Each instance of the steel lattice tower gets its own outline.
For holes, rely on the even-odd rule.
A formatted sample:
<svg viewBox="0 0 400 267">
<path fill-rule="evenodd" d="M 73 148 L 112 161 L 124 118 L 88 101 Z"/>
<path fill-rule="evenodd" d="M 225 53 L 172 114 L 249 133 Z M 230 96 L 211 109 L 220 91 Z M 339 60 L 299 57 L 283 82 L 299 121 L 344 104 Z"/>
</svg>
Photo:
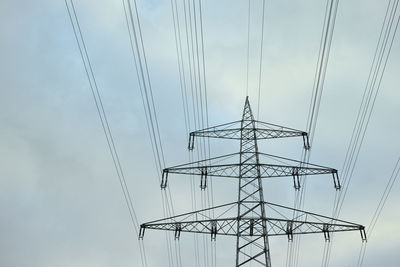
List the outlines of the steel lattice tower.
<svg viewBox="0 0 400 267">
<path fill-rule="evenodd" d="M 240 139 L 240 156 L 239 179 L 238 207 L 237 226 L 237 233 L 245 232 L 250 225 L 254 229 L 254 218 L 258 219 L 265 218 L 264 200 L 263 193 L 259 157 L 258 152 L 256 130 L 255 123 L 248 99 L 247 97 L 241 122 Z M 268 239 L 266 221 L 261 220 L 260 228 L 261 232 L 253 241 L 246 236 L 237 234 L 237 239 L 236 266 L 240 266 L 251 260 L 256 259 L 260 256 L 264 257 L 260 260 L 267 266 L 271 266 Z M 253 255 L 249 255 L 247 259 L 238 255 L 247 255 L 245 251 L 249 245 L 254 243 L 258 245 L 253 246 L 256 250 Z M 250 213 L 253 221 L 241 220 L 241 218 L 246 218 Z M 252 203 L 246 203 L 246 200 L 252 200 Z"/>
<path fill-rule="evenodd" d="M 340 189 L 340 183 L 336 169 L 307 163 L 258 152 L 257 140 L 302 136 L 304 148 L 309 150 L 308 134 L 302 131 L 254 120 L 248 98 L 246 98 L 242 120 L 191 132 L 189 138 L 189 150 L 194 149 L 194 136 L 233 139 L 240 140 L 240 152 L 167 168 L 163 170 L 161 188 L 166 189 L 169 173 L 192 175 L 200 175 L 200 189 L 206 189 L 208 176 L 239 179 L 238 201 L 210 208 L 187 213 L 142 224 L 139 237 L 143 238 L 145 229 L 152 229 L 174 231 L 176 239 L 180 237 L 181 232 L 189 232 L 210 234 L 212 240 L 216 240 L 216 235 L 236 236 L 236 266 L 242 266 L 252 263 L 256 266 L 271 266 L 271 260 L 268 239 L 271 236 L 286 235 L 291 242 L 294 234 L 322 233 L 329 242 L 330 232 L 351 231 L 360 231 L 362 240 L 366 240 L 364 226 L 357 224 L 283 206 L 264 201 L 262 181 L 263 178 L 292 177 L 296 191 L 300 188 L 300 178 L 305 175 L 332 174 L 335 189 Z M 252 249 L 248 249 L 250 245 Z"/>
</svg>

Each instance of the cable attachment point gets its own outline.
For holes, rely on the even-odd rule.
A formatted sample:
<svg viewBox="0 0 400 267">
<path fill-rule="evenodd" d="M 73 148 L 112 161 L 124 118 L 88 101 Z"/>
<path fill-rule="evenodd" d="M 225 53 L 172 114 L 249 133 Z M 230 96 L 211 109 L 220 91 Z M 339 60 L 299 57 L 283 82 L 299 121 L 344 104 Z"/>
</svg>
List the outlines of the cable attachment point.
<svg viewBox="0 0 400 267">
<path fill-rule="evenodd" d="M 367 236 L 365 231 L 365 227 L 364 226 L 360 226 L 360 231 L 362 242 L 367 242 Z"/>
<path fill-rule="evenodd" d="M 201 177 L 200 186 L 201 190 L 205 190 L 207 187 L 207 169 L 203 168 L 202 170 L 201 168 Z"/>
<path fill-rule="evenodd" d="M 328 224 L 324 224 L 323 227 L 322 232 L 324 233 L 324 237 L 326 242 L 330 242 L 330 237 L 329 226 Z"/>
<path fill-rule="evenodd" d="M 165 189 L 167 187 L 168 173 L 168 169 L 164 169 L 163 171 L 161 183 L 160 185 L 161 189 Z"/>
<path fill-rule="evenodd" d="M 293 240 L 293 221 L 289 221 L 287 222 L 286 233 L 288 237 L 288 241 L 292 242 Z"/>
<path fill-rule="evenodd" d="M 144 235 L 145 231 L 145 227 L 143 224 L 140 226 L 139 237 L 138 235 L 139 240 L 143 240 Z"/>
<path fill-rule="evenodd" d="M 304 147 L 305 150 L 309 150 L 311 147 L 310 145 L 308 133 L 304 132 L 302 132 L 303 141 Z"/>
<path fill-rule="evenodd" d="M 292 170 L 292 173 L 294 185 L 295 190 L 299 190 L 300 188 L 300 179 L 298 171 L 298 168 L 294 167 Z"/>
<path fill-rule="evenodd" d="M 215 241 L 216 240 L 217 230 L 217 223 L 216 221 L 212 221 L 211 224 L 211 241 Z"/>
<path fill-rule="evenodd" d="M 195 138 L 194 132 L 191 132 L 189 135 L 189 136 L 188 150 L 190 150 L 190 151 L 194 149 L 194 136 Z"/>
<path fill-rule="evenodd" d="M 338 171 L 336 169 L 332 169 L 332 173 L 334 184 L 334 186 L 336 190 L 340 190 L 341 188 L 341 186 L 340 181 L 338 175 Z"/>
<path fill-rule="evenodd" d="M 175 240 L 179 240 L 181 231 L 182 230 L 180 222 L 179 224 L 178 222 L 175 226 Z"/>
</svg>

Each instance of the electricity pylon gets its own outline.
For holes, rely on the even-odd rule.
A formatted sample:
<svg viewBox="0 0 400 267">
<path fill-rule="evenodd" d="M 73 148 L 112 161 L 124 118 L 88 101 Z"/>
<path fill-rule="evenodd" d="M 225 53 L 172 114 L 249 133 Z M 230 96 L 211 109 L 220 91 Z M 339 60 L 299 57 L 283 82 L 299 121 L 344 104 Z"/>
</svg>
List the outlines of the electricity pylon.
<svg viewBox="0 0 400 267">
<path fill-rule="evenodd" d="M 303 137 L 304 149 L 309 149 L 308 134 L 302 131 L 254 120 L 248 98 L 246 98 L 242 120 L 191 132 L 189 138 L 189 150 L 194 149 L 194 137 L 207 137 L 233 139 L 240 140 L 240 152 L 180 165 L 164 169 L 161 186 L 162 190 L 166 188 L 169 174 L 177 174 L 196 175 L 200 176 L 200 189 L 206 189 L 208 176 L 238 179 L 238 201 L 214 207 L 145 223 L 140 226 L 140 239 L 144 236 L 145 229 L 150 229 L 174 231 L 176 240 L 180 237 L 181 232 L 189 232 L 209 234 L 214 241 L 217 235 L 236 236 L 236 266 L 242 266 L 252 263 L 256 266 L 271 266 L 270 250 L 268 240 L 270 236 L 286 235 L 289 241 L 293 241 L 293 235 L 315 233 L 323 233 L 325 240 L 329 242 L 330 232 L 353 231 L 360 231 L 362 240 L 366 240 L 364 226 L 357 224 L 275 204 L 264 201 L 262 178 L 285 177 L 293 177 L 294 188 L 298 190 L 301 184 L 300 180 L 303 175 L 332 174 L 335 189 L 341 189 L 337 170 L 332 168 L 307 163 L 258 152 L 257 140 L 290 137 Z"/>
</svg>

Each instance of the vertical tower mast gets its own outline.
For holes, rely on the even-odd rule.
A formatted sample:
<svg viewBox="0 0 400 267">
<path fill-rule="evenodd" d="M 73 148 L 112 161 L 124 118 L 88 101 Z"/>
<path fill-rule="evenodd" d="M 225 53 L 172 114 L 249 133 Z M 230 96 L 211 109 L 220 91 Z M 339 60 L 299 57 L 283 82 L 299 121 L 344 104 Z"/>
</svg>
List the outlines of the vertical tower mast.
<svg viewBox="0 0 400 267">
<path fill-rule="evenodd" d="M 239 234 L 237 235 L 236 256 L 236 266 L 241 266 L 250 261 L 256 261 L 261 263 L 265 266 L 271 266 L 266 222 L 261 220 L 261 224 L 262 234 L 253 239 L 254 231 L 254 221 L 260 221 L 260 219 L 265 218 L 264 200 L 261 176 L 259 160 L 255 122 L 249 102 L 248 97 L 246 97 L 245 105 L 242 117 L 240 135 L 240 155 L 239 182 L 237 228 L 237 233 L 242 233 L 249 230 L 250 237 Z M 249 216 L 254 217 L 248 220 L 241 220 Z M 252 246 L 251 252 L 245 250 Z M 245 203 L 249 200 L 255 201 L 250 203 Z"/>
</svg>

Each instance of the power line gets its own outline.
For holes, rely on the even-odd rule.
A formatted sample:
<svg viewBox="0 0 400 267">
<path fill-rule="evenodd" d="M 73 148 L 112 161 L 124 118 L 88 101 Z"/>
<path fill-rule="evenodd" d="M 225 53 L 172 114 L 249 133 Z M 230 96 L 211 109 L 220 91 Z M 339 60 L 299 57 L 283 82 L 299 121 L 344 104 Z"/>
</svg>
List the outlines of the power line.
<svg viewBox="0 0 400 267">
<path fill-rule="evenodd" d="M 201 122 L 199 116 L 199 102 L 198 93 L 197 80 L 201 78 L 196 76 L 196 60 L 194 44 L 193 31 L 192 13 L 192 5 L 190 0 L 188 0 L 187 4 L 187 8 L 184 9 L 185 13 L 185 20 L 188 18 L 189 23 L 185 23 L 187 33 L 188 53 L 189 63 L 189 67 L 191 75 L 191 79 L 193 79 L 191 90 L 192 90 L 193 123 L 195 128 L 200 128 Z M 195 245 L 197 252 L 197 256 L 198 264 L 200 267 L 200 260 L 201 248 L 198 237 L 196 235 L 195 240 L 196 244 Z M 197 145 L 199 148 L 197 151 L 197 159 L 200 160 L 203 154 L 203 149 L 202 140 L 197 140 Z M 192 186 L 192 191 L 194 195 L 194 206 L 196 209 L 197 202 L 194 180 Z M 206 263 L 204 251 L 203 252 L 203 265 L 207 264 Z M 202 205 L 201 201 L 199 205 Z M 190 34 L 188 34 L 188 29 Z M 194 179 L 194 177 L 191 178 Z"/>
<path fill-rule="evenodd" d="M 182 41 L 181 27 L 178 4 L 176 0 L 171 1 L 172 18 L 174 30 L 176 50 L 178 61 L 178 69 L 180 78 L 181 94 L 184 112 L 186 130 L 188 135 L 192 124 L 196 128 L 204 128 L 208 127 L 209 120 L 208 115 L 208 107 L 206 77 L 206 69 L 204 47 L 204 35 L 202 11 L 201 1 L 189 0 L 183 2 L 184 21 L 183 22 L 185 30 L 187 57 L 184 56 Z M 197 152 L 197 160 L 205 158 L 207 154 L 210 155 L 210 147 L 209 138 L 205 141 L 201 140 L 196 141 L 197 145 L 200 149 Z M 208 202 L 208 207 L 213 201 L 212 182 L 210 178 L 209 185 L 205 191 L 201 190 L 200 203 L 202 207 Z M 204 239 L 203 241 L 203 248 L 204 264 L 207 265 L 211 260 L 211 264 L 216 261 L 215 254 L 212 249 L 210 258 L 204 248 Z M 196 207 L 196 193 L 193 181 L 191 181 L 191 193 L 192 207 Z M 195 264 L 200 267 L 199 259 L 198 242 L 195 236 Z M 192 105 L 189 104 L 187 93 L 190 86 Z M 189 151 L 189 161 L 192 156 Z M 187 71 L 184 63 L 187 63 Z"/>
<path fill-rule="evenodd" d="M 307 124 L 306 128 L 310 139 L 309 143 L 310 147 L 308 147 L 302 151 L 302 161 L 305 162 L 304 166 L 307 166 L 310 158 L 312 146 L 316 128 L 320 105 L 329 58 L 337 12 L 339 0 L 327 0 L 325 9 L 325 13 L 319 50 L 313 87 L 307 120 Z M 293 238 L 293 244 L 288 245 L 288 250 L 289 256 L 286 257 L 288 258 L 287 266 L 297 266 L 299 261 L 299 255 L 301 237 L 300 236 Z M 295 192 L 295 196 L 294 207 L 298 209 L 303 209 L 305 201 L 305 194 L 307 186 L 307 178 L 305 175 L 299 192 Z M 292 215 L 295 217 L 296 213 Z"/>
<path fill-rule="evenodd" d="M 394 184 L 396 181 L 399 175 L 400 169 L 400 157 L 399 157 L 388 181 L 384 191 L 381 197 L 377 207 L 373 215 L 367 231 L 368 238 L 369 240 L 374 229 L 384 207 Z"/>
<path fill-rule="evenodd" d="M 123 3 L 132 53 L 135 65 L 136 73 L 138 78 L 142 99 L 144 110 L 145 108 L 146 121 L 149 133 L 156 165 L 159 170 L 157 174 L 158 179 L 161 185 L 161 171 L 165 165 L 164 155 L 163 151 L 161 138 L 154 98 L 152 90 L 150 75 L 149 73 L 141 27 L 136 1 L 133 1 L 133 7 L 130 0 L 123 0 Z M 177 267 L 181 264 L 180 255 L 180 246 L 173 246 L 172 243 L 171 236 L 166 234 L 167 254 L 170 267 L 174 266 L 174 255 Z M 165 216 L 170 216 L 174 214 L 173 202 L 171 196 L 170 189 L 166 190 L 161 191 L 163 210 Z"/>
<path fill-rule="evenodd" d="M 249 0 L 248 3 L 248 17 L 247 34 L 247 69 L 246 92 L 246 96 L 248 96 L 249 78 L 249 71 L 250 49 L 250 30 L 251 6 L 251 1 Z"/>
<path fill-rule="evenodd" d="M 152 136 L 155 143 L 155 147 L 156 151 L 158 164 L 161 172 L 162 168 L 165 164 L 165 163 L 161 141 L 160 132 L 158 124 L 157 112 L 156 112 L 154 99 L 152 89 L 150 76 L 149 74 L 147 61 L 142 34 L 140 22 L 136 2 L 136 0 L 133 0 L 134 6 L 132 9 L 131 0 L 123 0 L 123 4 L 125 8 L 125 1 L 127 1 L 128 12 L 124 12 L 127 17 L 129 14 L 129 19 L 131 26 L 135 48 L 133 51 L 136 55 L 135 60 L 138 62 L 134 65 L 138 67 L 137 71 L 138 79 L 142 81 L 143 90 L 146 102 L 146 107 L 148 111 L 149 118 L 151 131 Z M 132 33 L 129 31 L 130 35 Z"/>
<path fill-rule="evenodd" d="M 258 97 L 257 116 L 258 121 L 259 119 L 260 105 L 261 87 L 262 68 L 263 55 L 264 37 L 264 33 L 265 15 L 265 0 L 261 0 L 263 1 L 262 10 L 262 22 L 261 33 L 260 52 L 259 71 L 258 93 Z"/>
<path fill-rule="evenodd" d="M 202 64 L 203 68 L 203 79 L 205 104 L 206 114 L 206 126 L 208 129 L 209 125 L 209 121 L 208 102 L 207 88 L 206 77 L 206 69 L 204 41 L 203 19 L 202 10 L 201 0 L 198 0 L 199 4 L 200 31 L 201 37 Z M 213 180 L 211 177 L 209 180 L 209 185 L 211 185 L 205 189 L 207 189 L 208 201 L 208 207 L 214 206 L 214 197 Z M 212 242 L 211 254 L 212 260 L 212 267 L 216 267 L 216 258 L 217 251 L 216 248 L 216 243 Z M 208 136 L 207 140 L 208 150 L 208 156 L 210 159 L 211 155 L 211 152 L 210 139 Z M 214 211 L 212 211 L 212 216 L 215 217 Z M 211 195 L 211 200 L 210 198 Z"/>
<path fill-rule="evenodd" d="M 397 20 L 396 26 L 393 28 L 399 1 L 397 0 L 395 2 L 389 1 L 385 14 L 370 70 L 360 106 L 358 112 L 356 122 L 354 126 L 351 138 L 347 150 L 345 159 L 343 164 L 344 174 L 343 178 L 344 190 L 340 192 L 338 197 L 335 201 L 333 210 L 334 218 L 338 217 L 342 208 L 355 168 L 368 127 L 370 120 L 386 67 L 397 29 L 400 17 Z M 329 265 L 330 252 L 329 250 L 328 259 L 328 263 Z M 359 258 L 361 260 L 361 253 Z"/>
<path fill-rule="evenodd" d="M 189 74 L 190 85 L 192 100 L 193 125 L 196 129 L 198 127 L 195 113 L 196 113 L 194 97 L 194 88 L 193 79 L 194 73 L 192 76 L 192 60 L 190 42 L 188 17 L 186 0 L 183 1 L 184 18 L 186 41 L 187 55 Z M 195 257 L 195 262 L 197 267 L 201 267 L 200 266 L 198 237 L 194 235 Z M 195 177 L 191 176 L 191 192 L 192 208 L 196 209 L 196 196 L 194 184 L 194 178 Z M 193 155 L 189 151 L 189 159 L 191 162 Z M 191 25 L 191 19 L 190 22 Z M 198 157 L 199 159 L 199 153 Z M 190 8 L 189 11 L 190 13 Z"/>
<path fill-rule="evenodd" d="M 392 31 L 392 27 L 394 23 L 399 1 L 394 1 L 389 14 L 389 17 L 386 21 L 386 15 L 383 23 L 384 31 L 383 39 L 379 38 L 376 50 L 377 52 L 379 50 L 376 61 L 375 56 L 370 71 L 370 75 L 372 72 L 372 78 L 368 77 L 367 84 L 365 88 L 364 96 L 366 96 L 361 103 L 358 114 L 362 114 L 357 119 L 353 131 L 354 135 L 353 142 L 349 144 L 348 149 L 350 152 L 348 157 L 344 163 L 345 177 L 344 176 L 345 189 L 336 206 L 336 213 L 339 214 L 343 204 L 354 170 L 358 157 L 360 151 L 376 100 L 377 96 L 379 92 L 381 83 L 386 67 L 393 43 L 397 30 L 400 15 L 397 21 L 395 28 Z M 388 8 L 391 4 L 391 0 L 388 5 Z"/>
<path fill-rule="evenodd" d="M 337 12 L 339 0 L 331 0 L 329 6 L 327 18 L 325 31 L 323 35 L 323 42 L 320 51 L 321 55 L 320 60 L 317 65 L 316 77 L 314 81 L 314 85 L 315 91 L 313 98 L 312 105 L 309 112 L 310 116 L 309 117 L 307 131 L 310 136 L 310 142 L 312 143 L 317 122 L 322 93 L 323 93 L 325 79 L 327 67 L 329 60 L 330 50 L 332 42 L 333 35 Z"/>
<path fill-rule="evenodd" d="M 191 6 L 190 1 L 188 5 L 189 9 L 189 13 L 191 38 L 192 50 L 193 54 L 192 55 L 195 85 L 196 95 L 196 107 L 198 124 L 201 128 L 205 128 L 204 112 L 203 100 L 202 85 L 202 77 L 200 65 L 200 59 L 199 51 L 204 52 L 204 48 L 199 49 L 199 31 L 197 26 L 198 22 L 196 5 L 196 1 L 193 0 Z M 207 237 L 203 236 L 203 249 L 204 265 L 207 267 L 209 266 L 208 248 L 206 245 L 206 238 Z M 206 158 L 207 152 L 206 142 L 202 139 L 200 142 L 200 154 L 202 159 Z M 204 208 L 206 204 L 208 189 L 207 187 L 204 193 L 202 189 L 200 196 L 201 202 L 201 207 Z M 204 82 L 205 80 L 205 73 L 203 73 Z M 201 58 L 205 59 L 204 58 L 204 53 Z M 203 70 L 205 70 L 204 65 L 203 66 Z"/>
<path fill-rule="evenodd" d="M 129 213 L 133 228 L 137 236 L 139 236 L 138 230 L 139 224 L 133 204 L 132 197 L 129 191 L 115 143 L 103 104 L 97 83 L 84 39 L 74 4 L 72 0 L 65 0 L 65 3 L 78 47 L 85 71 L 96 107 L 106 139 L 107 143 L 119 181 Z M 141 258 L 142 266 L 147 266 L 147 261 L 145 251 L 144 243 L 139 241 L 139 245 Z"/>
<path fill-rule="evenodd" d="M 386 185 L 384 192 L 383 192 L 376 209 L 373 215 L 367 231 L 368 240 L 370 240 L 373 231 L 384 207 L 394 184 L 396 181 L 400 173 L 400 156 L 397 161 L 389 179 Z M 357 267 L 362 267 L 364 260 L 366 252 L 367 247 L 367 243 L 363 243 L 361 247 L 357 263 Z"/>
</svg>

